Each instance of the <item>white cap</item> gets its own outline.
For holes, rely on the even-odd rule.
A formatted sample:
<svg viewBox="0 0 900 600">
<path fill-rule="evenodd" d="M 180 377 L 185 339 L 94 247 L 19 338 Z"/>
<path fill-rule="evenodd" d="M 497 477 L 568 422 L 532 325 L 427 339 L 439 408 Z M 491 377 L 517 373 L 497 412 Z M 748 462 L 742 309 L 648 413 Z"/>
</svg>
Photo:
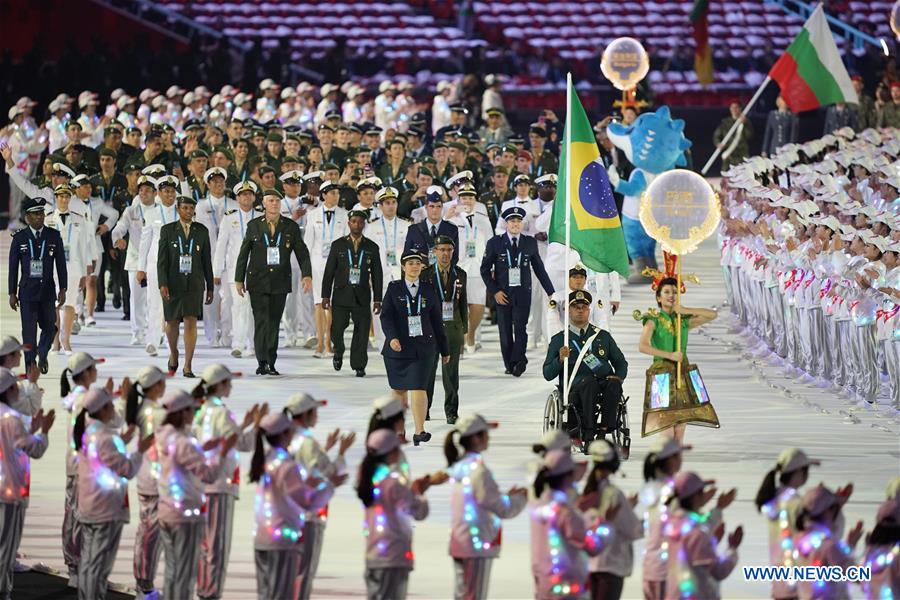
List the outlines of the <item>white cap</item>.
<svg viewBox="0 0 900 600">
<path fill-rule="evenodd" d="M 8 111 L 8 119 L 13 120 L 16 116 L 25 112 L 24 109 L 17 105 L 13 105 Z"/>
<path fill-rule="evenodd" d="M 231 372 L 226 366 L 219 364 L 214 364 L 205 368 L 201 374 L 201 378 L 206 385 L 209 386 L 215 385 L 224 381 L 242 376 L 242 373 L 238 372 Z"/>
<path fill-rule="evenodd" d="M 538 185 L 545 183 L 549 183 L 555 185 L 557 184 L 558 178 L 556 174 L 550 173 L 537 178 L 534 181 L 535 184 Z"/>
<path fill-rule="evenodd" d="M 613 461 L 619 455 L 614 445 L 604 439 L 599 439 L 592 441 L 588 447 L 588 452 L 593 460 L 599 463 L 604 463 Z"/>
<path fill-rule="evenodd" d="M 320 91 L 321 96 L 324 97 L 330 93 L 338 90 L 339 88 L 335 85 L 330 83 L 326 83 L 321 86 Z"/>
<path fill-rule="evenodd" d="M 120 109 L 124 109 L 128 105 L 134 102 L 135 99 L 127 94 L 120 97 L 116 102 L 116 106 Z"/>
<path fill-rule="evenodd" d="M 285 410 L 293 417 L 301 415 L 313 409 L 327 404 L 327 400 L 323 399 L 316 399 L 311 395 L 307 393 L 299 393 L 291 396 L 285 406 Z"/>
<path fill-rule="evenodd" d="M 380 178 L 376 176 L 373 176 L 361 179 L 357 184 L 356 189 L 358 190 L 362 187 L 371 187 L 377 190 L 381 188 L 382 182 Z"/>
<path fill-rule="evenodd" d="M 219 94 L 216 94 L 211 97 L 210 102 L 210 106 L 211 108 L 215 108 L 223 103 L 224 101 L 223 97 Z"/>
<path fill-rule="evenodd" d="M 60 171 L 66 174 L 71 178 L 75 178 L 76 174 L 70 167 L 62 163 L 53 163 L 53 171 Z"/>
<path fill-rule="evenodd" d="M 490 422 L 486 420 L 479 414 L 472 414 L 461 418 L 457 421 L 455 428 L 459 433 L 461 437 L 466 437 L 497 428 L 500 424 L 494 420 Z"/>
<path fill-rule="evenodd" d="M 400 401 L 391 395 L 385 395 L 376 399 L 373 404 L 374 410 L 378 412 L 379 416 L 383 419 L 387 419 L 401 413 L 405 413 L 405 409 Z"/>
<path fill-rule="evenodd" d="M 120 88 L 115 88 L 110 94 L 110 99 L 114 102 L 118 100 L 121 96 L 125 95 L 125 93 L 124 89 Z"/>
<path fill-rule="evenodd" d="M 715 484 L 715 480 L 703 480 L 700 476 L 693 472 L 687 471 L 682 471 L 675 476 L 674 485 L 674 491 L 679 499 L 685 499 L 690 497 L 704 489 L 707 485 L 711 485 Z"/>
<path fill-rule="evenodd" d="M 270 78 L 266 78 L 260 82 L 259 87 L 260 90 L 265 91 L 274 88 L 278 87 L 276 83 Z"/>
<path fill-rule="evenodd" d="M 160 188 L 165 185 L 169 185 L 178 189 L 179 187 L 179 182 L 177 178 L 173 175 L 165 175 L 156 179 L 157 188 Z"/>
<path fill-rule="evenodd" d="M 437 83 L 437 84 L 436 88 L 438 93 L 440 93 L 447 89 L 451 88 L 451 83 L 446 80 L 442 80 Z"/>
<path fill-rule="evenodd" d="M 236 196 L 243 191 L 246 191 L 242 188 L 249 187 L 254 194 L 258 192 L 258 187 L 256 183 L 249 179 L 238 183 L 234 186 L 232 190 L 235 195 Z"/>
<path fill-rule="evenodd" d="M 295 180 L 299 182 L 304 180 L 304 176 L 302 172 L 298 170 L 291 170 L 282 174 L 279 178 L 280 181 L 285 182 L 289 180 Z"/>
<path fill-rule="evenodd" d="M 148 175 L 140 175 L 137 181 L 137 186 L 140 187 L 141 185 L 148 184 L 152 186 L 155 190 L 157 187 L 157 183 L 156 179 Z"/>
<path fill-rule="evenodd" d="M 85 174 L 79 174 L 72 178 L 70 185 L 74 188 L 85 184 L 90 185 L 90 178 Z"/>
<path fill-rule="evenodd" d="M 544 457 L 543 462 L 543 466 L 547 471 L 547 475 L 551 476 L 555 476 L 575 471 L 576 479 L 581 479 L 588 463 L 580 461 L 574 461 L 570 453 L 566 450 L 558 450 L 550 450 Z"/>
<path fill-rule="evenodd" d="M 175 96 L 184 94 L 186 90 L 176 85 L 171 85 L 166 91 L 166 97 L 171 98 Z"/>
<path fill-rule="evenodd" d="M 348 99 L 353 100 L 364 92 L 363 88 L 354 85 L 350 87 L 347 93 Z"/>
<path fill-rule="evenodd" d="M 821 461 L 810 459 L 805 452 L 797 448 L 787 448 L 781 452 L 776 463 L 782 473 L 791 473 L 804 467 L 811 465 L 820 465 Z"/>
<path fill-rule="evenodd" d="M 51 101 L 48 107 L 51 113 L 63 108 L 66 104 L 58 99 L 53 99 L 55 100 Z"/>
<path fill-rule="evenodd" d="M 658 436 L 657 438 L 651 446 L 650 452 L 656 455 L 656 460 L 663 460 L 675 455 L 685 450 L 693 449 L 691 445 L 683 445 L 671 438 L 662 436 Z"/>
<path fill-rule="evenodd" d="M 17 383 L 17 377 L 8 368 L 4 367 L 0 367 L 0 393 L 4 393 L 8 389 Z"/>
<path fill-rule="evenodd" d="M 394 84 L 389 80 L 385 80 L 380 83 L 378 88 L 381 93 L 385 92 L 389 90 L 395 89 Z"/>
<path fill-rule="evenodd" d="M 547 452 L 554 450 L 568 450 L 572 444 L 571 439 L 567 433 L 558 429 L 551 429 L 546 432 L 541 439 L 540 445 L 544 447 Z"/>
<path fill-rule="evenodd" d="M 290 418 L 282 412 L 275 412 L 265 415 L 260 422 L 260 428 L 269 436 L 277 435 L 286 431 L 291 428 L 292 422 Z"/>
<path fill-rule="evenodd" d="M 308 181 L 312 179 L 320 179 L 320 180 L 324 179 L 324 172 L 320 170 L 312 171 L 304 175 L 303 178 L 304 181 Z"/>
<path fill-rule="evenodd" d="M 167 414 L 175 413 L 187 408 L 195 406 L 197 403 L 193 396 L 181 389 L 174 389 L 166 393 L 161 403 Z"/>
<path fill-rule="evenodd" d="M 166 99 L 161 95 L 157 95 L 151 99 L 150 103 L 151 109 L 158 109 L 165 103 Z"/>
<path fill-rule="evenodd" d="M 450 188 L 458 182 L 465 179 L 471 180 L 473 179 L 473 175 L 472 171 L 468 170 L 464 170 L 451 177 L 446 180 L 446 185 L 448 189 Z"/>
<path fill-rule="evenodd" d="M 142 368 L 138 373 L 136 381 L 139 383 L 144 390 L 155 385 L 167 377 L 165 373 L 157 367 L 150 365 Z"/>
<path fill-rule="evenodd" d="M 210 167 L 204 174 L 204 181 L 208 182 L 212 176 L 217 175 L 221 176 L 227 180 L 227 172 L 224 168 L 220 167 Z"/>
<path fill-rule="evenodd" d="M 23 344 L 16 338 L 12 336 L 3 336 L 0 340 L 0 356 L 5 356 L 19 350 L 28 349 L 31 347 Z"/>
<path fill-rule="evenodd" d="M 67 367 L 71 375 L 74 376 L 83 372 L 87 369 L 98 364 L 106 362 L 104 358 L 100 358 L 96 359 L 89 354 L 84 352 L 77 352 L 68 359 Z"/>
<path fill-rule="evenodd" d="M 391 186 L 389 186 L 380 189 L 376 192 L 375 197 L 375 201 L 378 202 L 382 200 L 386 196 L 393 197 L 391 198 L 397 199 L 399 195 L 397 189 Z"/>
<path fill-rule="evenodd" d="M 16 105 L 22 108 L 29 106 L 33 107 L 37 104 L 34 100 L 27 96 L 23 96 L 17 101 Z"/>
<path fill-rule="evenodd" d="M 187 92 L 183 97 L 183 102 L 185 105 L 189 105 L 194 103 L 196 99 L 194 93 L 192 92 Z"/>
<path fill-rule="evenodd" d="M 104 387 L 96 386 L 86 391 L 81 400 L 83 408 L 90 414 L 95 414 L 106 405 L 113 401 L 112 397 Z"/>
<path fill-rule="evenodd" d="M 401 445 L 401 441 L 398 435 L 393 430 L 385 429 L 378 429 L 369 434 L 366 443 L 367 449 L 376 455 L 383 456 L 389 453 Z"/>
<path fill-rule="evenodd" d="M 205 97 L 209 97 L 210 93 L 207 87 L 203 85 L 199 85 L 194 88 L 193 92 L 196 97 L 200 98 Z"/>
<path fill-rule="evenodd" d="M 281 99 L 285 100 L 295 95 L 295 88 L 288 86 L 283 89 L 280 94 Z"/>
</svg>

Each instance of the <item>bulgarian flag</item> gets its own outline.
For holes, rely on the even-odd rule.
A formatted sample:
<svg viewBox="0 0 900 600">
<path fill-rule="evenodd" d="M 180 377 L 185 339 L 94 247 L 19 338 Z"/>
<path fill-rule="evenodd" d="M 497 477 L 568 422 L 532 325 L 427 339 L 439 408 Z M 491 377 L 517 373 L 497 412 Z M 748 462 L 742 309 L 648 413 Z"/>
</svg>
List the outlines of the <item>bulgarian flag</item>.
<svg viewBox="0 0 900 600">
<path fill-rule="evenodd" d="M 553 206 L 548 234 L 549 241 L 565 245 L 578 252 L 584 265 L 597 272 L 606 273 L 616 271 L 626 278 L 629 272 L 628 259 L 623 230 L 606 170 L 601 160 L 593 130 L 569 76 L 568 81 L 566 122 L 560 156 L 557 195 Z"/>
<path fill-rule="evenodd" d="M 841 59 L 828 24 L 821 4 L 819 4 L 802 28 L 797 36 L 769 72 L 769 77 L 777 82 L 781 89 L 781 94 L 792 111 L 797 112 L 810 110 L 826 105 L 837 103 L 858 103 L 858 98 L 848 73 Z"/>
<path fill-rule="evenodd" d="M 713 81 L 713 58 L 711 48 L 709 44 L 708 25 L 709 0 L 695 0 L 689 19 L 693 26 L 693 37 L 695 41 L 695 48 L 694 67 L 699 82 L 703 85 L 710 85 Z"/>
</svg>

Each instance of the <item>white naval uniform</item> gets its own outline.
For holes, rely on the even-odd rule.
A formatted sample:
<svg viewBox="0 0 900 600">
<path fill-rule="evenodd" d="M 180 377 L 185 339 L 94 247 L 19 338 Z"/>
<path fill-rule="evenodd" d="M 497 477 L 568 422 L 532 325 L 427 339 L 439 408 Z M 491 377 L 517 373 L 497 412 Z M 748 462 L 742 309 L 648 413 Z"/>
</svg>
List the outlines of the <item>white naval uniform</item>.
<svg viewBox="0 0 900 600">
<path fill-rule="evenodd" d="M 57 209 L 46 213 L 44 224 L 48 227 L 55 229 L 60 233 L 66 255 L 66 263 L 69 282 L 66 292 L 65 305 L 73 308 L 77 305 L 79 294 L 79 280 L 87 275 L 87 267 L 91 264 L 94 254 L 94 237 L 90 222 L 81 214 L 70 210 L 66 213 L 65 222 Z"/>
<path fill-rule="evenodd" d="M 339 206 L 331 208 L 334 212 L 330 225 L 327 221 L 325 204 L 322 204 L 309 213 L 304 234 L 304 241 L 309 251 L 312 270 L 313 293 L 316 304 L 322 302 L 322 282 L 325 266 L 332 242 L 349 234 L 347 211 Z"/>
<path fill-rule="evenodd" d="M 141 236 L 144 225 L 144 216 L 147 211 L 156 210 L 156 202 L 147 206 L 136 197 L 130 205 L 126 207 L 111 234 L 113 245 L 128 235 L 128 239 L 124 266 L 128 274 L 128 281 L 130 292 L 130 325 L 133 343 L 143 343 L 147 329 L 147 286 L 143 287 L 137 282 L 136 274 L 139 269 L 139 260 Z"/>
<path fill-rule="evenodd" d="M 48 132 L 48 150 L 51 155 L 67 145 L 67 139 L 65 133 L 65 124 L 69 119 L 68 113 L 61 118 L 54 116 L 50 117 L 46 122 L 45 126 Z"/>
<path fill-rule="evenodd" d="M 459 257 L 458 265 L 467 273 L 466 293 L 468 304 L 485 305 L 486 301 L 486 287 L 481 277 L 480 269 L 487 243 L 493 236 L 493 230 L 488 216 L 476 209 L 472 215 L 466 213 L 463 206 L 459 205 L 456 215 L 450 222 L 458 227 Z"/>
<path fill-rule="evenodd" d="M 206 197 L 199 200 L 196 206 L 194 220 L 207 228 L 210 240 L 210 248 L 215 249 L 220 228 L 225 212 L 236 207 L 236 202 L 225 197 L 215 197 L 208 193 Z M 231 325 L 223 322 L 225 314 L 222 310 L 221 286 L 214 286 L 213 301 L 209 304 L 203 303 L 203 323 L 204 335 L 211 348 L 220 345 L 231 345 L 228 336 Z"/>
<path fill-rule="evenodd" d="M 160 292 L 157 268 L 157 261 L 159 246 L 160 231 L 163 225 L 177 221 L 178 217 L 176 203 L 167 208 L 160 203 L 152 209 L 144 211 L 144 226 L 142 230 L 138 260 L 138 270 L 146 272 L 147 282 L 147 334 L 144 339 L 149 344 L 159 347 L 163 340 L 164 329 L 162 300 Z"/>
<path fill-rule="evenodd" d="M 285 307 L 282 319 L 282 324 L 287 345 L 295 345 L 304 332 L 311 335 L 315 335 L 314 319 L 306 319 L 303 313 L 304 307 L 304 296 L 300 285 L 302 272 L 296 261 L 291 261 L 291 291 L 286 298 Z M 286 219 L 294 220 L 293 215 L 294 211 L 305 207 L 302 203 L 302 197 L 291 197 L 285 196 L 281 202 L 281 216 Z M 296 221 L 302 230 L 308 213 Z M 308 321 L 312 321 L 312 329 L 305 328 L 304 325 L 309 325 Z M 308 212 L 312 207 L 306 206 Z"/>
<path fill-rule="evenodd" d="M 213 275 L 222 279 L 222 288 L 225 293 L 222 304 L 222 311 L 230 311 L 231 335 L 231 345 L 233 350 L 240 350 L 244 356 L 252 353 L 254 332 L 253 317 L 249 298 L 246 294 L 242 297 L 237 292 L 234 279 L 239 251 L 249 222 L 258 216 L 255 209 L 245 212 L 238 208 L 222 218 L 212 263 Z"/>
<path fill-rule="evenodd" d="M 106 598 L 107 580 L 113 568 L 123 527 L 129 520 L 128 481 L 138 473 L 143 457 L 140 452 L 128 453 L 115 426 L 94 420 L 86 429 L 78 465 L 78 518 L 81 524 L 82 546 L 78 577 L 78 594 L 80 599 Z"/>
<path fill-rule="evenodd" d="M 86 201 L 81 200 L 73 195 L 71 202 L 76 203 L 81 207 L 75 209 L 84 215 L 91 223 L 93 236 L 92 240 L 93 250 L 93 261 L 96 263 L 94 273 L 94 277 L 98 274 L 103 251 L 102 246 L 101 236 L 95 233 L 100 224 L 100 218 L 106 217 L 105 223 L 110 231 L 114 228 L 119 218 L 118 211 L 110 205 L 97 197 L 91 197 Z"/>
<path fill-rule="evenodd" d="M 325 480 L 329 480 L 334 477 L 346 473 L 346 464 L 344 458 L 340 456 L 333 460 L 327 454 L 314 437 L 311 428 L 297 427 L 289 450 L 296 462 L 310 475 Z M 328 515 L 328 504 L 306 512 L 303 533 L 303 548 L 300 571 L 302 577 L 299 600 L 309 600 L 318 566 L 323 544 Z"/>
<path fill-rule="evenodd" d="M 406 221 L 397 217 L 389 219 L 382 215 L 367 224 L 363 234 L 378 245 L 385 285 L 390 282 L 401 278 L 400 259 L 402 255 L 406 238 L 410 224 Z M 380 318 L 374 318 L 373 323 L 376 348 L 382 348 L 385 340 Z M 379 297 L 376 301 L 382 301 Z"/>
<path fill-rule="evenodd" d="M 548 303 L 543 296 L 543 290 L 538 286 L 534 286 L 532 290 L 531 309 L 531 318 L 527 332 L 531 343 L 536 345 L 540 343 L 542 336 L 547 343 L 552 335 L 545 327 L 548 319 Z M 523 233 L 533 236 L 538 233 L 548 234 L 552 212 L 552 201 L 546 202 L 535 198 L 531 203 L 531 214 L 534 215 L 528 232 L 523 227 Z M 539 253 L 544 264 L 548 264 L 547 258 L 549 241 L 536 240 Z M 505 230 L 505 222 L 501 217 L 498 221 L 498 229 L 501 221 Z M 509 202 L 518 202 L 521 207 L 521 201 L 517 198 Z M 507 208 L 505 201 L 501 212 Z M 555 267 L 558 271 L 558 265 L 551 265 Z M 526 216 L 526 227 L 528 222 Z"/>
</svg>

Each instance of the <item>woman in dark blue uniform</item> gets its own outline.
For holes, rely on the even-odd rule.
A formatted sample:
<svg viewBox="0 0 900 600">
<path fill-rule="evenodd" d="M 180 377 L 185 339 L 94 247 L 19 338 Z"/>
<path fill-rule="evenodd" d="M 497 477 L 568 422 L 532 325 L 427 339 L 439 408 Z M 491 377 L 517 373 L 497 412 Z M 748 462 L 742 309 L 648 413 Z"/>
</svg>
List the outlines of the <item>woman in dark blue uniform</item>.
<svg viewBox="0 0 900 600">
<path fill-rule="evenodd" d="M 380 318 L 385 337 L 385 343 L 382 351 L 390 387 L 401 401 L 412 408 L 415 431 L 413 438 L 414 445 L 431 440 L 431 434 L 424 430 L 427 402 L 426 388 L 429 368 L 433 369 L 433 359 L 435 351 L 439 351 L 445 365 L 450 357 L 448 342 L 443 329 L 441 305 L 434 287 L 429 283 L 418 279 L 425 262 L 418 249 L 413 248 L 404 252 L 401 259 L 403 278 L 389 283 L 383 300 Z"/>
</svg>

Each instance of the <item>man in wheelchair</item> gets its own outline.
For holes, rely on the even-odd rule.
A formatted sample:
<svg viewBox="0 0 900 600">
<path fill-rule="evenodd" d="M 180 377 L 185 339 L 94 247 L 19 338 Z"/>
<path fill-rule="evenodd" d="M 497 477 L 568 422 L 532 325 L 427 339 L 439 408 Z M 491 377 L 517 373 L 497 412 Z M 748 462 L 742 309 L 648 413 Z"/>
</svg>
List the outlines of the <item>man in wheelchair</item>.
<svg viewBox="0 0 900 600">
<path fill-rule="evenodd" d="M 602 438 L 615 429 L 617 407 L 622 394 L 622 384 L 627 374 L 628 363 L 609 332 L 592 325 L 589 320 L 592 301 L 591 293 L 577 289 L 569 294 L 569 346 L 564 346 L 564 332 L 559 332 L 551 338 L 543 368 L 544 377 L 548 381 L 558 378 L 559 389 L 562 394 L 564 372 L 563 361 L 568 360 L 570 381 L 569 398 L 570 413 L 568 419 L 570 437 L 581 439 L 586 447 L 592 440 Z M 596 417 L 598 406 L 601 418 L 598 425 Z M 578 418 L 571 414 L 572 410 L 578 410 Z M 581 432 L 577 429 L 581 423 Z"/>
</svg>

